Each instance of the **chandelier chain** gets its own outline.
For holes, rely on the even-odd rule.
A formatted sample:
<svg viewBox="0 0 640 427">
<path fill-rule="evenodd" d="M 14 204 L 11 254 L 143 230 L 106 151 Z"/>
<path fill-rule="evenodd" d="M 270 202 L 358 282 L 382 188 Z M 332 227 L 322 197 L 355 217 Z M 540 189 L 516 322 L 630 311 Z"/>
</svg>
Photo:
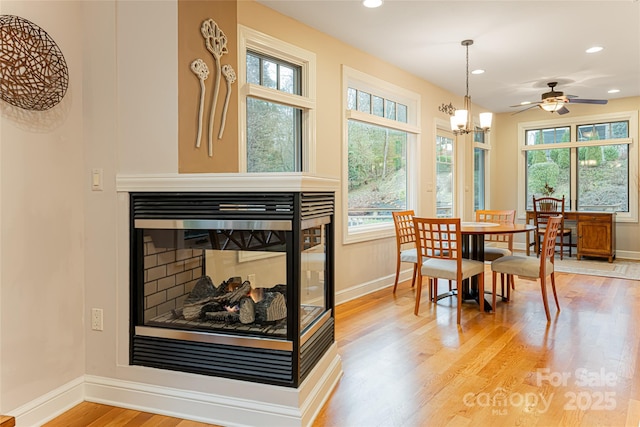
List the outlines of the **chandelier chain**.
<svg viewBox="0 0 640 427">
<path fill-rule="evenodd" d="M 466 96 L 470 95 L 469 94 L 469 46 L 467 43 L 466 48 Z"/>
</svg>

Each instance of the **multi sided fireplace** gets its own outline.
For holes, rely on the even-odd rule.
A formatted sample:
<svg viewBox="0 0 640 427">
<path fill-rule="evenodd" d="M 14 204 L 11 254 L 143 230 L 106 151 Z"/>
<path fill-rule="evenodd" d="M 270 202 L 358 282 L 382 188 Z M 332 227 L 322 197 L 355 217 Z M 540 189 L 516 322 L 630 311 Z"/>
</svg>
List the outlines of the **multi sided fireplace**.
<svg viewBox="0 0 640 427">
<path fill-rule="evenodd" d="M 333 245 L 334 192 L 223 192 L 130 192 L 131 244 L 131 303 L 130 364 L 292 387 L 298 387 L 334 341 L 334 278 Z"/>
</svg>

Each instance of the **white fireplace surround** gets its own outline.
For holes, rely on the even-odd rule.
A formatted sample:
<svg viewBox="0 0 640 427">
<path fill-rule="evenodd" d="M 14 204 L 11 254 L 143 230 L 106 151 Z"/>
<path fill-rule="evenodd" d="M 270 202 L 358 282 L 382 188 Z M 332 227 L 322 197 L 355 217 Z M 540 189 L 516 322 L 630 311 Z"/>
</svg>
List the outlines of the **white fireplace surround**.
<svg viewBox="0 0 640 427">
<path fill-rule="evenodd" d="M 300 173 L 222 173 L 220 174 L 157 174 L 131 175 L 121 174 L 116 177 L 116 188 L 118 192 L 151 192 L 155 191 L 162 192 L 177 191 L 181 192 L 196 191 L 255 191 L 276 192 L 299 191 L 337 191 L 339 187 L 339 181 L 336 179 Z"/>
</svg>

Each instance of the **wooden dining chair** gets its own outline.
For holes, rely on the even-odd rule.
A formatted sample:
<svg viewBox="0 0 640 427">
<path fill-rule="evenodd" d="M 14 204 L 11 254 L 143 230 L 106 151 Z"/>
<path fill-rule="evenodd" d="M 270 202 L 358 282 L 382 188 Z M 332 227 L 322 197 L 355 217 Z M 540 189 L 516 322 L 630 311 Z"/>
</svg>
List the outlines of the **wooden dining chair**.
<svg viewBox="0 0 640 427">
<path fill-rule="evenodd" d="M 419 270 L 417 278 L 416 298 L 414 314 L 418 315 L 420 305 L 423 277 L 427 277 L 429 286 L 429 299 L 433 301 L 433 293 L 437 292 L 437 280 L 441 278 L 456 282 L 457 293 L 457 323 L 460 324 L 462 301 L 462 281 L 478 275 L 478 286 L 480 310 L 484 313 L 484 262 L 463 258 L 462 245 L 461 222 L 460 218 L 424 218 L 414 217 L 413 221 L 416 234 L 416 242 Z"/>
<path fill-rule="evenodd" d="M 562 222 L 558 233 L 560 252 L 560 259 L 563 260 L 565 236 L 569 236 L 568 250 L 569 256 L 571 256 L 572 240 L 572 233 L 570 228 L 565 228 L 564 218 L 565 216 L 565 197 L 560 198 L 548 197 L 544 197 L 536 198 L 534 194 L 533 199 L 534 221 L 536 228 L 536 252 L 539 257 L 541 247 L 540 242 L 544 236 L 547 223 L 550 217 L 562 215 Z"/>
<path fill-rule="evenodd" d="M 489 246 L 485 245 L 484 250 L 484 261 L 492 261 L 500 257 L 505 256 L 512 255 L 513 249 L 513 234 L 508 234 L 489 234 L 485 235 L 485 242 L 497 243 L 500 246 Z M 511 225 L 515 223 L 515 210 L 476 210 L 476 222 L 483 222 L 503 224 L 509 224 Z"/>
<path fill-rule="evenodd" d="M 509 256 L 513 254 L 513 234 L 509 233 L 507 234 L 491 234 L 485 235 L 485 242 L 495 243 L 500 246 L 484 246 L 484 261 L 491 262 L 503 256 Z M 514 225 L 516 210 L 476 210 L 476 222 L 484 222 Z M 510 299 L 511 289 L 515 289 L 515 281 L 513 276 L 505 275 L 501 275 L 501 293 L 507 301 Z M 505 291 L 505 281 L 507 286 Z"/>
<path fill-rule="evenodd" d="M 496 294 L 497 274 L 517 275 L 522 277 L 539 279 L 541 288 L 543 303 L 548 323 L 551 320 L 548 303 L 546 283 L 546 277 L 550 275 L 552 288 L 557 310 L 560 311 L 555 285 L 554 264 L 554 260 L 556 241 L 562 222 L 562 216 L 558 216 L 550 217 L 547 222 L 542 242 L 542 247 L 539 259 L 525 256 L 505 256 L 497 259 L 491 263 L 492 277 L 492 306 L 495 314 L 496 302 Z"/>
<path fill-rule="evenodd" d="M 404 211 L 396 211 L 392 212 L 395 229 L 397 249 L 397 256 L 396 271 L 393 292 L 394 294 L 397 288 L 401 265 L 403 263 L 413 263 L 413 271 L 411 287 L 414 287 L 418 269 L 418 259 L 416 245 L 416 236 L 414 230 L 413 218 L 415 214 L 413 210 L 408 210 Z"/>
</svg>

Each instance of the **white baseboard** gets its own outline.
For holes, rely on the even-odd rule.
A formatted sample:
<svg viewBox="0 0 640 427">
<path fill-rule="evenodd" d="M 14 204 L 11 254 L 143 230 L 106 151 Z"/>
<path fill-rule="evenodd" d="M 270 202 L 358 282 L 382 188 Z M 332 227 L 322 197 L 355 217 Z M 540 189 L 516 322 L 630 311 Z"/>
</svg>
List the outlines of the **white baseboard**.
<svg viewBox="0 0 640 427">
<path fill-rule="evenodd" d="M 223 379 L 237 383 L 233 386 L 236 393 L 245 386 L 249 391 L 247 395 L 256 395 L 254 388 L 258 386 L 265 391 L 260 394 L 260 400 L 233 398 L 219 394 L 205 393 L 111 378 L 88 375 L 79 378 L 10 412 L 16 419 L 16 427 L 38 427 L 84 401 L 99 403 L 190 420 L 227 426 L 249 426 L 264 425 L 284 427 L 306 427 L 311 425 L 343 374 L 341 361 L 335 341 L 298 389 L 286 387 Z"/>
<path fill-rule="evenodd" d="M 38 427 L 54 418 L 80 403 L 84 400 L 84 377 L 80 377 L 22 406 L 11 412 L 11 415 L 15 417 L 16 421 L 16 427 Z"/>
<path fill-rule="evenodd" d="M 259 385 L 265 392 L 261 393 L 261 401 L 228 397 L 223 395 L 198 392 L 95 376 L 85 376 L 85 400 L 89 401 L 190 420 L 227 426 L 245 426 L 268 425 L 287 427 L 299 427 L 310 426 L 342 375 L 341 359 L 337 352 L 337 344 L 334 343 L 298 389 L 279 386 Z M 254 383 L 238 381 L 234 389 L 256 387 Z M 300 406 L 289 406 L 282 403 L 288 401 L 298 402 Z M 246 395 L 255 394 L 250 389 Z M 291 399 L 293 393 L 297 398 Z"/>
<path fill-rule="evenodd" d="M 336 292 L 335 299 L 336 305 L 342 304 L 349 301 L 388 287 L 392 287 L 395 279 L 395 272 L 391 275 L 386 276 L 367 282 L 363 283 L 341 291 Z M 408 269 L 402 270 L 400 272 L 399 283 L 409 280 L 411 280 L 413 272 L 413 266 Z"/>
<path fill-rule="evenodd" d="M 636 261 L 640 260 L 640 252 L 632 251 L 622 251 L 616 250 L 616 258 L 628 260 L 632 260 Z"/>
</svg>

